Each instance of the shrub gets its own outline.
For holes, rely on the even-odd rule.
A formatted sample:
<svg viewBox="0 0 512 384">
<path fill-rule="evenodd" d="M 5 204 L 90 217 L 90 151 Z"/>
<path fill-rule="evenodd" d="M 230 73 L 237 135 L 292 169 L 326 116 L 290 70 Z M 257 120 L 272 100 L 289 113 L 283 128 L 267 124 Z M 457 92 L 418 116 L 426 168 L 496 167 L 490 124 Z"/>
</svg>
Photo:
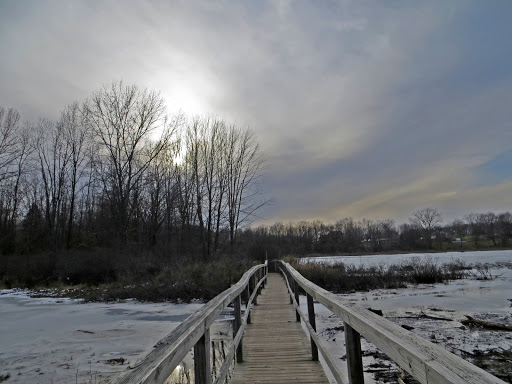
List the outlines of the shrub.
<svg viewBox="0 0 512 384">
<path fill-rule="evenodd" d="M 349 293 L 355 291 L 367 291 L 371 289 L 387 288 L 388 289 L 405 287 L 407 283 L 418 284 L 430 284 L 448 281 L 450 279 L 458 279 L 466 277 L 468 266 L 464 263 L 459 261 L 445 265 L 441 265 L 431 258 L 414 258 L 410 264 L 398 264 L 371 266 L 367 267 L 341 263 L 326 265 L 313 262 L 302 264 L 294 260 L 289 260 L 298 271 L 307 279 L 327 290 L 337 293 Z"/>
</svg>

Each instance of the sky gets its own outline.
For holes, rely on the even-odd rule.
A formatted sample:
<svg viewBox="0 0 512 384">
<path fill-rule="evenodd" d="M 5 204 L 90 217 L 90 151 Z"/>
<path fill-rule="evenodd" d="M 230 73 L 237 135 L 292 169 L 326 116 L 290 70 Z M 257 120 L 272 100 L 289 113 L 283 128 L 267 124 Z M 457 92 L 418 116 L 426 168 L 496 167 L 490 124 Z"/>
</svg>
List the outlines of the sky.
<svg viewBox="0 0 512 384">
<path fill-rule="evenodd" d="M 429 207 L 439 209 L 445 222 L 472 212 L 512 211 L 512 2 L 497 0 L 406 1 L 392 0 L 379 2 L 362 0 L 316 1 L 218 1 L 0 0 L 0 106 L 16 108 L 27 121 L 43 117 L 56 119 L 67 104 L 85 99 L 106 84 L 119 80 L 163 93 L 170 113 L 211 114 L 255 131 L 266 159 L 262 188 L 272 203 L 259 212 L 259 223 L 321 219 L 329 223 L 345 217 L 378 219 L 391 218 L 403 223 L 418 209 Z"/>
</svg>

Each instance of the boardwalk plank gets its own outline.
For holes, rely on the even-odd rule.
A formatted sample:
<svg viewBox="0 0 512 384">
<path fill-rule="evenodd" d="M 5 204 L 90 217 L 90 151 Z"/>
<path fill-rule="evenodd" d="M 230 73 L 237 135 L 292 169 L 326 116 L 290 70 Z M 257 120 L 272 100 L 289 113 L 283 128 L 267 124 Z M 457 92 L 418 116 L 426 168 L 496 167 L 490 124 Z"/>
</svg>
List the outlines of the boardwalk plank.
<svg viewBox="0 0 512 384">
<path fill-rule="evenodd" d="M 236 365 L 231 382 L 235 384 L 280 383 L 309 384 L 327 383 L 328 381 L 319 362 L 312 361 L 310 343 L 301 326 L 295 319 L 295 311 L 293 305 L 289 304 L 289 298 L 283 278 L 277 274 L 269 274 L 268 283 L 258 300 L 259 305 L 254 308 L 251 317 L 251 324 L 247 326 L 243 346 L 244 362 Z"/>
</svg>

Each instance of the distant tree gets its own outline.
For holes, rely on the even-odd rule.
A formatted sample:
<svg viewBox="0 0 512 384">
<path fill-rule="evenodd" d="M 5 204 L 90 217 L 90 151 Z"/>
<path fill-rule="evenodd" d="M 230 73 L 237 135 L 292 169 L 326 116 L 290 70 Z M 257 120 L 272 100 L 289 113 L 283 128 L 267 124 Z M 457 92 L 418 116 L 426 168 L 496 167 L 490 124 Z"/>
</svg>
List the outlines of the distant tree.
<svg viewBox="0 0 512 384">
<path fill-rule="evenodd" d="M 436 209 L 430 208 L 426 208 L 424 209 L 415 211 L 412 218 L 409 219 L 411 223 L 417 226 L 422 229 L 423 235 L 429 249 L 433 248 L 432 247 L 432 238 L 437 226 L 442 223 L 442 219 L 440 213 Z"/>
<path fill-rule="evenodd" d="M 498 231 L 501 241 L 501 246 L 504 247 L 508 246 L 510 238 L 512 238 L 512 216 L 509 212 L 505 212 L 498 215 L 497 227 Z"/>
<path fill-rule="evenodd" d="M 393 219 L 385 219 L 379 221 L 379 225 L 381 233 L 382 233 L 384 242 L 383 247 L 388 248 L 392 248 L 396 246 L 398 238 L 398 233 Z"/>
<path fill-rule="evenodd" d="M 406 250 L 417 249 L 420 245 L 420 241 L 422 234 L 422 229 L 418 226 L 414 224 L 409 224 L 405 223 L 400 226 L 399 231 L 399 237 L 400 245 L 401 249 Z"/>
<path fill-rule="evenodd" d="M 364 231 L 364 236 L 366 241 L 370 243 L 372 252 L 375 252 L 381 250 L 381 241 L 382 235 L 381 230 L 381 226 L 377 223 L 371 220 L 363 219 L 362 224 Z"/>
<path fill-rule="evenodd" d="M 498 246 L 497 245 L 498 217 L 492 211 L 487 213 L 478 215 L 478 220 L 480 221 L 483 231 L 487 238 L 492 241 L 494 247 Z"/>
<path fill-rule="evenodd" d="M 451 224 L 451 228 L 456 237 L 460 239 L 460 245 L 462 248 L 462 242 L 467 234 L 468 229 L 468 225 L 463 221 L 459 219 L 455 219 Z"/>
<path fill-rule="evenodd" d="M 476 247 L 479 247 L 479 241 L 481 237 L 484 233 L 484 230 L 483 225 L 481 221 L 481 214 L 474 213 L 470 213 L 464 217 L 464 220 L 468 223 L 471 235 L 473 238 L 474 243 Z"/>
<path fill-rule="evenodd" d="M 351 218 L 345 218 L 341 220 L 338 220 L 335 224 L 335 230 L 342 232 L 342 241 L 341 250 L 350 252 L 358 250 L 361 248 L 361 243 L 364 238 L 364 232 L 362 226 Z"/>
</svg>

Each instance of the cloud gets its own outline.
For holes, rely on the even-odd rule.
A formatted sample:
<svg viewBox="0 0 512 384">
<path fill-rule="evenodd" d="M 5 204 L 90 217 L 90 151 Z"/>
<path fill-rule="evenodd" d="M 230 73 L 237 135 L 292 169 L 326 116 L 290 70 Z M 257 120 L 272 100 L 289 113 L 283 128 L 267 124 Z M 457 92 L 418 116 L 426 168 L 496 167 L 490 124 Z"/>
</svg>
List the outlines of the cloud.
<svg viewBox="0 0 512 384">
<path fill-rule="evenodd" d="M 342 216 L 407 218 L 414 209 L 426 206 L 442 207 L 450 215 L 484 206 L 506 207 L 509 201 L 505 193 L 510 178 L 504 165 L 491 160 L 510 150 L 512 111 L 508 105 L 512 95 L 512 55 L 507 44 L 512 28 L 506 16 L 510 4 L 494 8 L 477 1 L 372 3 L 346 0 L 338 2 L 277 1 L 241 2 L 178 1 L 66 2 L 43 0 L 30 2 L 4 2 L 0 4 L 0 44 L 2 48 L 1 73 L 0 105 L 17 107 L 28 120 L 43 116 L 55 118 L 65 104 L 87 97 L 104 83 L 119 79 L 161 91 L 172 110 L 212 113 L 255 130 L 269 161 L 263 186 L 276 203 L 262 214 L 268 220 L 323 218 L 332 221 Z M 495 200 L 489 200 L 483 191 L 487 191 Z"/>
</svg>

